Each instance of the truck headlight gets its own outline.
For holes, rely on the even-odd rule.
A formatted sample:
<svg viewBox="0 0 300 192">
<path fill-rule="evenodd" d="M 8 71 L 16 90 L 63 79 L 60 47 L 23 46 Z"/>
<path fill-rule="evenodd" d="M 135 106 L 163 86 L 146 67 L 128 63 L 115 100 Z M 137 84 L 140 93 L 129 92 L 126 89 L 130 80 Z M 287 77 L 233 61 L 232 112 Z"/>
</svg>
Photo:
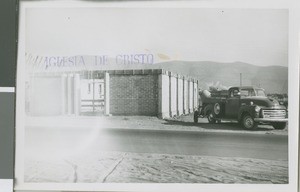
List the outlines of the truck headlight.
<svg viewBox="0 0 300 192">
<path fill-rule="evenodd" d="M 258 106 L 255 107 L 255 112 L 258 113 L 259 113 L 261 108 Z"/>
</svg>

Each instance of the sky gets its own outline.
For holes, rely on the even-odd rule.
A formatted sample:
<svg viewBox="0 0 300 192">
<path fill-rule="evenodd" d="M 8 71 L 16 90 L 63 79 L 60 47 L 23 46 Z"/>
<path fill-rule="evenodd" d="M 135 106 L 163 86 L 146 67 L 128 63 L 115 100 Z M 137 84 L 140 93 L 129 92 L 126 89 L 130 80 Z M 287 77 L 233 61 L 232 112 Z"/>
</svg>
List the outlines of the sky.
<svg viewBox="0 0 300 192">
<path fill-rule="evenodd" d="M 26 12 L 26 34 L 25 38 L 26 52 L 34 55 L 53 56 L 98 55 L 107 55 L 111 57 L 120 54 L 130 55 L 141 54 L 153 54 L 156 62 L 160 62 L 173 60 L 196 61 L 233 62 L 239 61 L 260 66 L 281 65 L 288 66 L 288 11 L 277 9 L 220 9 L 198 8 L 28 8 Z"/>
</svg>

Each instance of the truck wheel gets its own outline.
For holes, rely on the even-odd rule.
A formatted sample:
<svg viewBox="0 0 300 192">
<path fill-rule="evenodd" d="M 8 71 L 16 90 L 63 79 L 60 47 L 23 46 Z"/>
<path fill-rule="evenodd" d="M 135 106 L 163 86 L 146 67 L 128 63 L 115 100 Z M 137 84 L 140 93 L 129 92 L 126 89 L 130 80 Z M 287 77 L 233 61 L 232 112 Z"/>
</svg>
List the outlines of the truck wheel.
<svg viewBox="0 0 300 192">
<path fill-rule="evenodd" d="M 248 114 L 247 114 L 243 116 L 243 121 L 242 119 L 243 127 L 246 129 L 256 129 L 258 125 L 257 122 L 255 122 L 253 118 Z"/>
<path fill-rule="evenodd" d="M 216 116 L 220 114 L 221 110 L 221 105 L 219 103 L 215 103 L 214 108 L 214 113 Z"/>
<path fill-rule="evenodd" d="M 208 111 L 207 116 L 208 122 L 211 123 L 216 123 L 216 119 L 214 119 L 214 114 L 210 111 Z"/>
<path fill-rule="evenodd" d="M 285 122 L 275 122 L 277 123 L 272 123 L 272 125 L 274 128 L 275 129 L 281 130 L 285 129 L 287 123 Z"/>
<path fill-rule="evenodd" d="M 198 111 L 195 111 L 194 114 L 194 123 L 198 123 Z"/>
</svg>

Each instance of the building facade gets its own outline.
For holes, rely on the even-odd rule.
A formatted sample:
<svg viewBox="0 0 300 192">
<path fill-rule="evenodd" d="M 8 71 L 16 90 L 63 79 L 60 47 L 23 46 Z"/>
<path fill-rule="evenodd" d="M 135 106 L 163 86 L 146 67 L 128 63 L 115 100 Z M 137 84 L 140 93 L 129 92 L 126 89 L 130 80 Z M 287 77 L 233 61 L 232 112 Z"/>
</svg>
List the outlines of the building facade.
<svg viewBox="0 0 300 192">
<path fill-rule="evenodd" d="M 135 69 L 131 70 L 103 70 L 63 72 L 34 73 L 30 75 L 26 84 L 26 111 L 29 116 L 48 116 L 71 115 L 77 116 L 84 115 L 90 115 L 94 116 L 101 115 L 132 115 L 155 116 L 162 118 L 177 116 L 184 114 L 192 113 L 198 107 L 198 80 L 161 69 Z"/>
</svg>

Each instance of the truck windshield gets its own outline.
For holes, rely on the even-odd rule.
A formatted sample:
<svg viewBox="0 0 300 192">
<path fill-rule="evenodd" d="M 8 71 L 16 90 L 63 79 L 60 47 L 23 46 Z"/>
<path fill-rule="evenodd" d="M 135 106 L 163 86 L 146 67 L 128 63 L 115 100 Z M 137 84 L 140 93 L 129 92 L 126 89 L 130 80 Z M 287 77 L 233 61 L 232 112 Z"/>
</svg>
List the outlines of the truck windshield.
<svg viewBox="0 0 300 192">
<path fill-rule="evenodd" d="M 240 95 L 243 96 L 247 97 L 252 96 L 265 96 L 264 90 L 262 89 L 241 89 L 240 91 Z"/>
</svg>

